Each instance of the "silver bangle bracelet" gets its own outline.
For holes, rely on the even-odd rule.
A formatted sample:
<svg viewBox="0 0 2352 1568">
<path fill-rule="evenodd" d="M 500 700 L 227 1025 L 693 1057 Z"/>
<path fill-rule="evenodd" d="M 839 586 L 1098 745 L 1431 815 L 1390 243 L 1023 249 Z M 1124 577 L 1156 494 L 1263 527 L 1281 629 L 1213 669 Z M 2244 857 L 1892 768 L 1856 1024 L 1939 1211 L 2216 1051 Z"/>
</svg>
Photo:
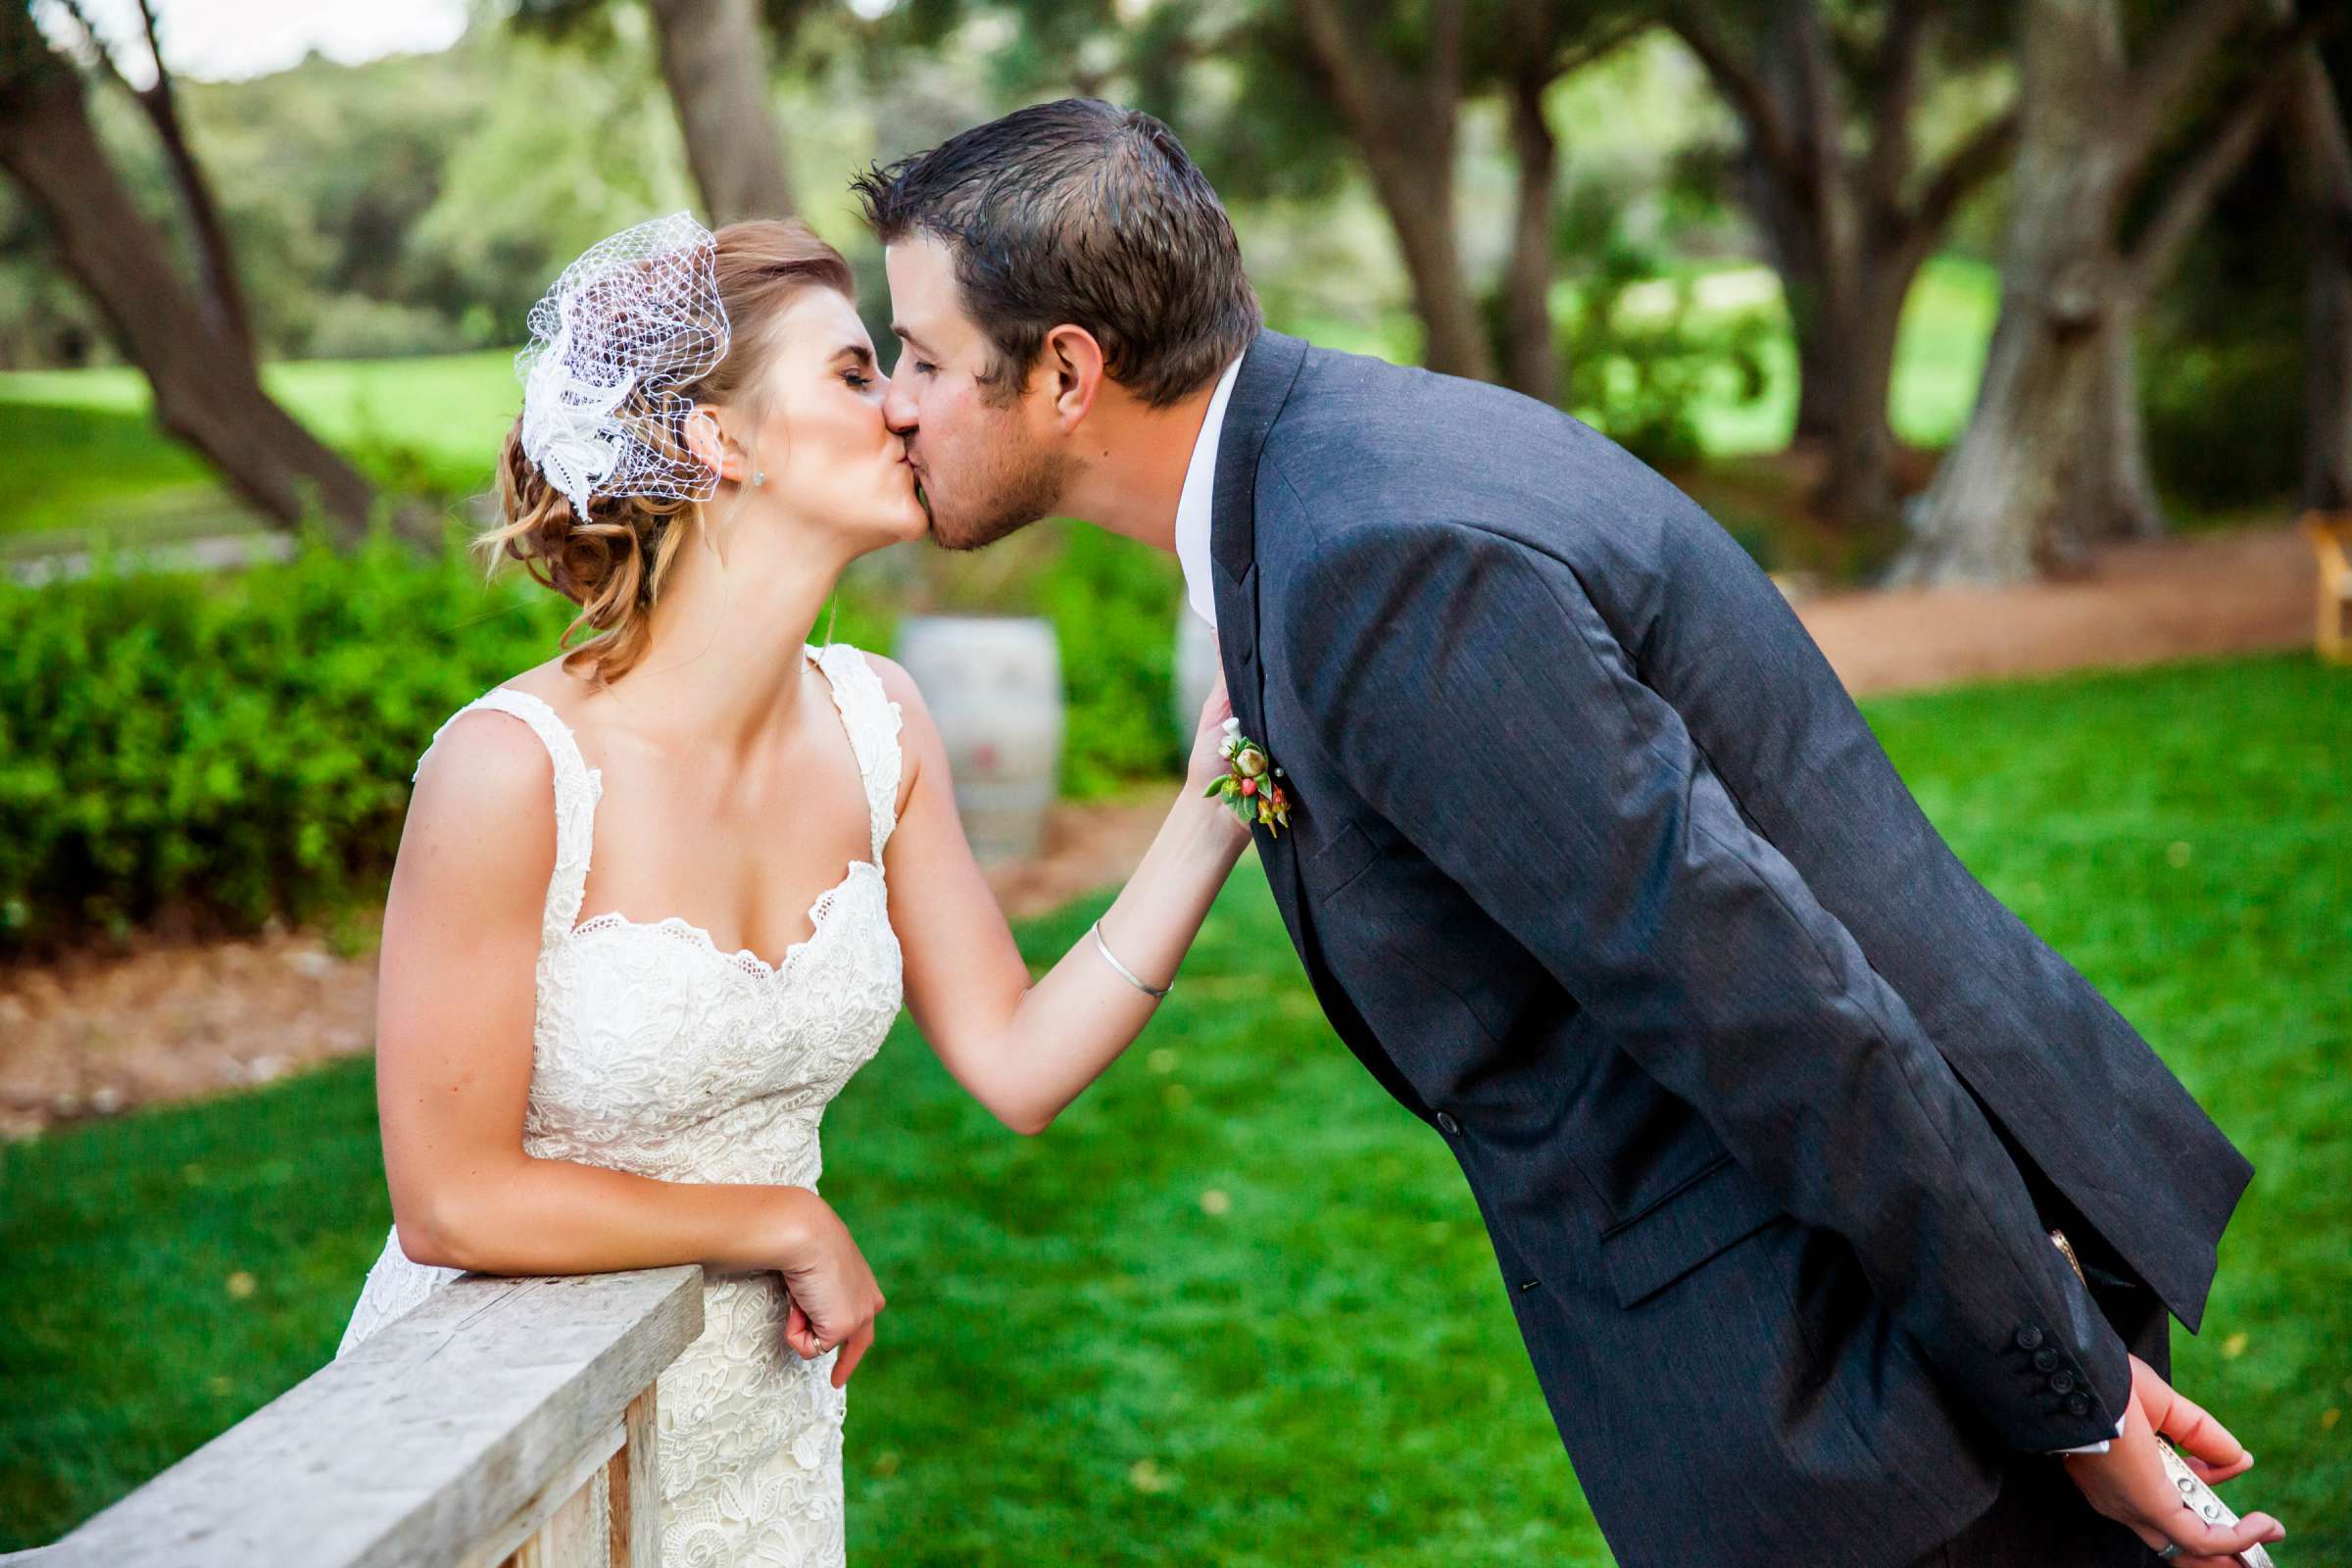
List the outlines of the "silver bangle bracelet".
<svg viewBox="0 0 2352 1568">
<path fill-rule="evenodd" d="M 1149 985 L 1130 970 L 1112 954 L 1103 937 L 1098 919 L 1091 929 L 1096 946 L 1112 968 L 1128 983 L 1155 1000 L 1164 998 L 1172 988 L 1172 980 L 1169 986 L 1155 988 Z"/>
</svg>

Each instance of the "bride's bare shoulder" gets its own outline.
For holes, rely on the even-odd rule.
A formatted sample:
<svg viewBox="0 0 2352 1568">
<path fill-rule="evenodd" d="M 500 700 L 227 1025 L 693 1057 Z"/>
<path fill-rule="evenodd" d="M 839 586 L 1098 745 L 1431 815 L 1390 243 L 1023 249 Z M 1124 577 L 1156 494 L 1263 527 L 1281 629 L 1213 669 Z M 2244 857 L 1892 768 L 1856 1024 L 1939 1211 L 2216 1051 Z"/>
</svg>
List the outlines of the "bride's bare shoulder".
<svg viewBox="0 0 2352 1568">
<path fill-rule="evenodd" d="M 407 839 L 424 836 L 505 859 L 520 850 L 527 870 L 542 847 L 552 858 L 552 828 L 555 812 L 555 761 L 550 743 L 524 715 L 484 703 L 460 711 L 443 726 L 418 761 L 408 815 Z M 498 690 L 516 692 L 546 704 L 567 727 L 570 722 L 556 699 L 563 694 L 546 681 L 546 665 L 504 682 Z"/>
</svg>

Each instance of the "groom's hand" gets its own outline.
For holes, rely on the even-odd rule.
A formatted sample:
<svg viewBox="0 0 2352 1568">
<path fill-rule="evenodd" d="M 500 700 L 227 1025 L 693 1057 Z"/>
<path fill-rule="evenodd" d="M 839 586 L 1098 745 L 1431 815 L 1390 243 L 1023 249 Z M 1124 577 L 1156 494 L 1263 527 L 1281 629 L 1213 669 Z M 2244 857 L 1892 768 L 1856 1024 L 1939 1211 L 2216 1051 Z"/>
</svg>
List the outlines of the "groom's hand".
<svg viewBox="0 0 2352 1568">
<path fill-rule="evenodd" d="M 2069 1475 L 2096 1511 L 2132 1529 L 2150 1548 L 2159 1551 L 2178 1545 L 2180 1568 L 2235 1568 L 2243 1549 L 2283 1540 L 2283 1526 L 2266 1514 L 2250 1513 L 2232 1527 L 2210 1526 L 2187 1507 L 2167 1475 L 2155 1442 L 2155 1433 L 2170 1439 L 2191 1470 L 2210 1485 L 2233 1478 L 2252 1466 L 2252 1457 L 2215 1418 L 2176 1392 L 2146 1362 L 2132 1356 L 2132 1387 L 2123 1432 L 2104 1454 L 2069 1455 L 2064 1459 Z"/>
</svg>

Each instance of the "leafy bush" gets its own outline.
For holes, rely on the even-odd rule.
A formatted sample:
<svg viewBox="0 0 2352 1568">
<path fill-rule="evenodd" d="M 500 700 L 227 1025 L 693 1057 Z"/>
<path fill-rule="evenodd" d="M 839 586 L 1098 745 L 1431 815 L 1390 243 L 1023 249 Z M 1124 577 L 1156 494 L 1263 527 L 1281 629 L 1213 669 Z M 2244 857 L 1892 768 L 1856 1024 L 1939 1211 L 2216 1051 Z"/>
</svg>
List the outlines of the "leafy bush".
<svg viewBox="0 0 2352 1568">
<path fill-rule="evenodd" d="M 272 916 L 308 918 L 378 893 L 397 847 L 415 762 L 443 719 L 485 689 L 551 657 L 572 607 L 515 572 L 489 586 L 463 552 L 430 561 L 386 538 L 345 558 L 313 537 L 293 561 L 224 576 L 110 572 L 38 590 L 0 583 L 0 952 L 152 923 L 189 929 L 252 929 Z M 1173 565 L 1147 551 L 1078 527 L 1022 589 L 1058 625 L 1071 707 L 1063 781 L 1073 793 L 1096 794 L 1125 779 L 1170 772 L 1181 760 L 1168 716 Z M 855 573 L 812 634 L 888 652 L 897 610 L 875 583 Z"/>
<path fill-rule="evenodd" d="M 273 914 L 305 915 L 379 883 L 396 848 L 415 761 L 444 717 L 488 687 L 546 657 L 566 608 L 525 581 L 491 588 L 461 555 L 431 562 L 387 539 L 341 558 L 314 538 L 293 562 L 227 576 L 110 573 L 40 589 L 0 587 L 0 947 L 150 921 L 250 929 Z"/>
<path fill-rule="evenodd" d="M 2289 332 L 2265 337 L 2247 333 L 2201 342 L 2161 342 L 2154 357 L 2142 352 L 2140 389 L 2151 461 L 2164 495 L 2203 509 L 2270 502 L 2293 492 L 2300 479 L 2305 430 L 2302 344 Z"/>
<path fill-rule="evenodd" d="M 1063 793 L 1080 798 L 1098 795 L 1126 779 L 1177 772 L 1184 760 L 1173 713 L 1173 609 L 1180 591 L 1178 570 L 1168 558 L 1090 526 L 1068 526 L 1065 551 L 1038 579 L 1038 611 L 1053 620 L 1057 630 L 1068 714 L 1062 770 Z"/>
<path fill-rule="evenodd" d="M 1665 275 L 1659 258 L 1633 247 L 1612 243 L 1559 328 L 1566 408 L 1648 463 L 1694 461 L 1703 451 L 1699 418 L 1708 409 L 1753 403 L 1769 390 L 1764 352 L 1773 334 L 1771 320 L 1762 312 L 1711 313 L 1696 309 L 1693 277 Z"/>
</svg>

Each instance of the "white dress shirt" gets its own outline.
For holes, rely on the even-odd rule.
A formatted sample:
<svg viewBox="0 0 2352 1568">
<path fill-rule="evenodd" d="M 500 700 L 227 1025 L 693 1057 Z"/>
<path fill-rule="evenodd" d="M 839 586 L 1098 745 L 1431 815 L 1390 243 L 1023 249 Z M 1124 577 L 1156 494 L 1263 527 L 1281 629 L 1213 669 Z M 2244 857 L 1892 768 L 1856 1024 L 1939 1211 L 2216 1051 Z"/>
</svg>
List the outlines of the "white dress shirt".
<svg viewBox="0 0 2352 1568">
<path fill-rule="evenodd" d="M 1214 631 L 1216 624 L 1210 558 L 1214 477 L 1222 424 L 1242 361 L 1238 356 L 1223 371 L 1211 399 L 1187 468 L 1179 498 L 1174 530 L 1175 547 L 1192 610 Z"/>
<path fill-rule="evenodd" d="M 2103 1441 L 2082 1446 L 2049 1450 L 2054 1454 L 2103 1454 L 2111 1450 L 2111 1441 Z M 2128 1414 L 2124 1417 L 2120 1417 L 2116 1426 L 2116 1438 L 2121 1439 L 2124 1434 L 2128 1420 Z"/>
</svg>

